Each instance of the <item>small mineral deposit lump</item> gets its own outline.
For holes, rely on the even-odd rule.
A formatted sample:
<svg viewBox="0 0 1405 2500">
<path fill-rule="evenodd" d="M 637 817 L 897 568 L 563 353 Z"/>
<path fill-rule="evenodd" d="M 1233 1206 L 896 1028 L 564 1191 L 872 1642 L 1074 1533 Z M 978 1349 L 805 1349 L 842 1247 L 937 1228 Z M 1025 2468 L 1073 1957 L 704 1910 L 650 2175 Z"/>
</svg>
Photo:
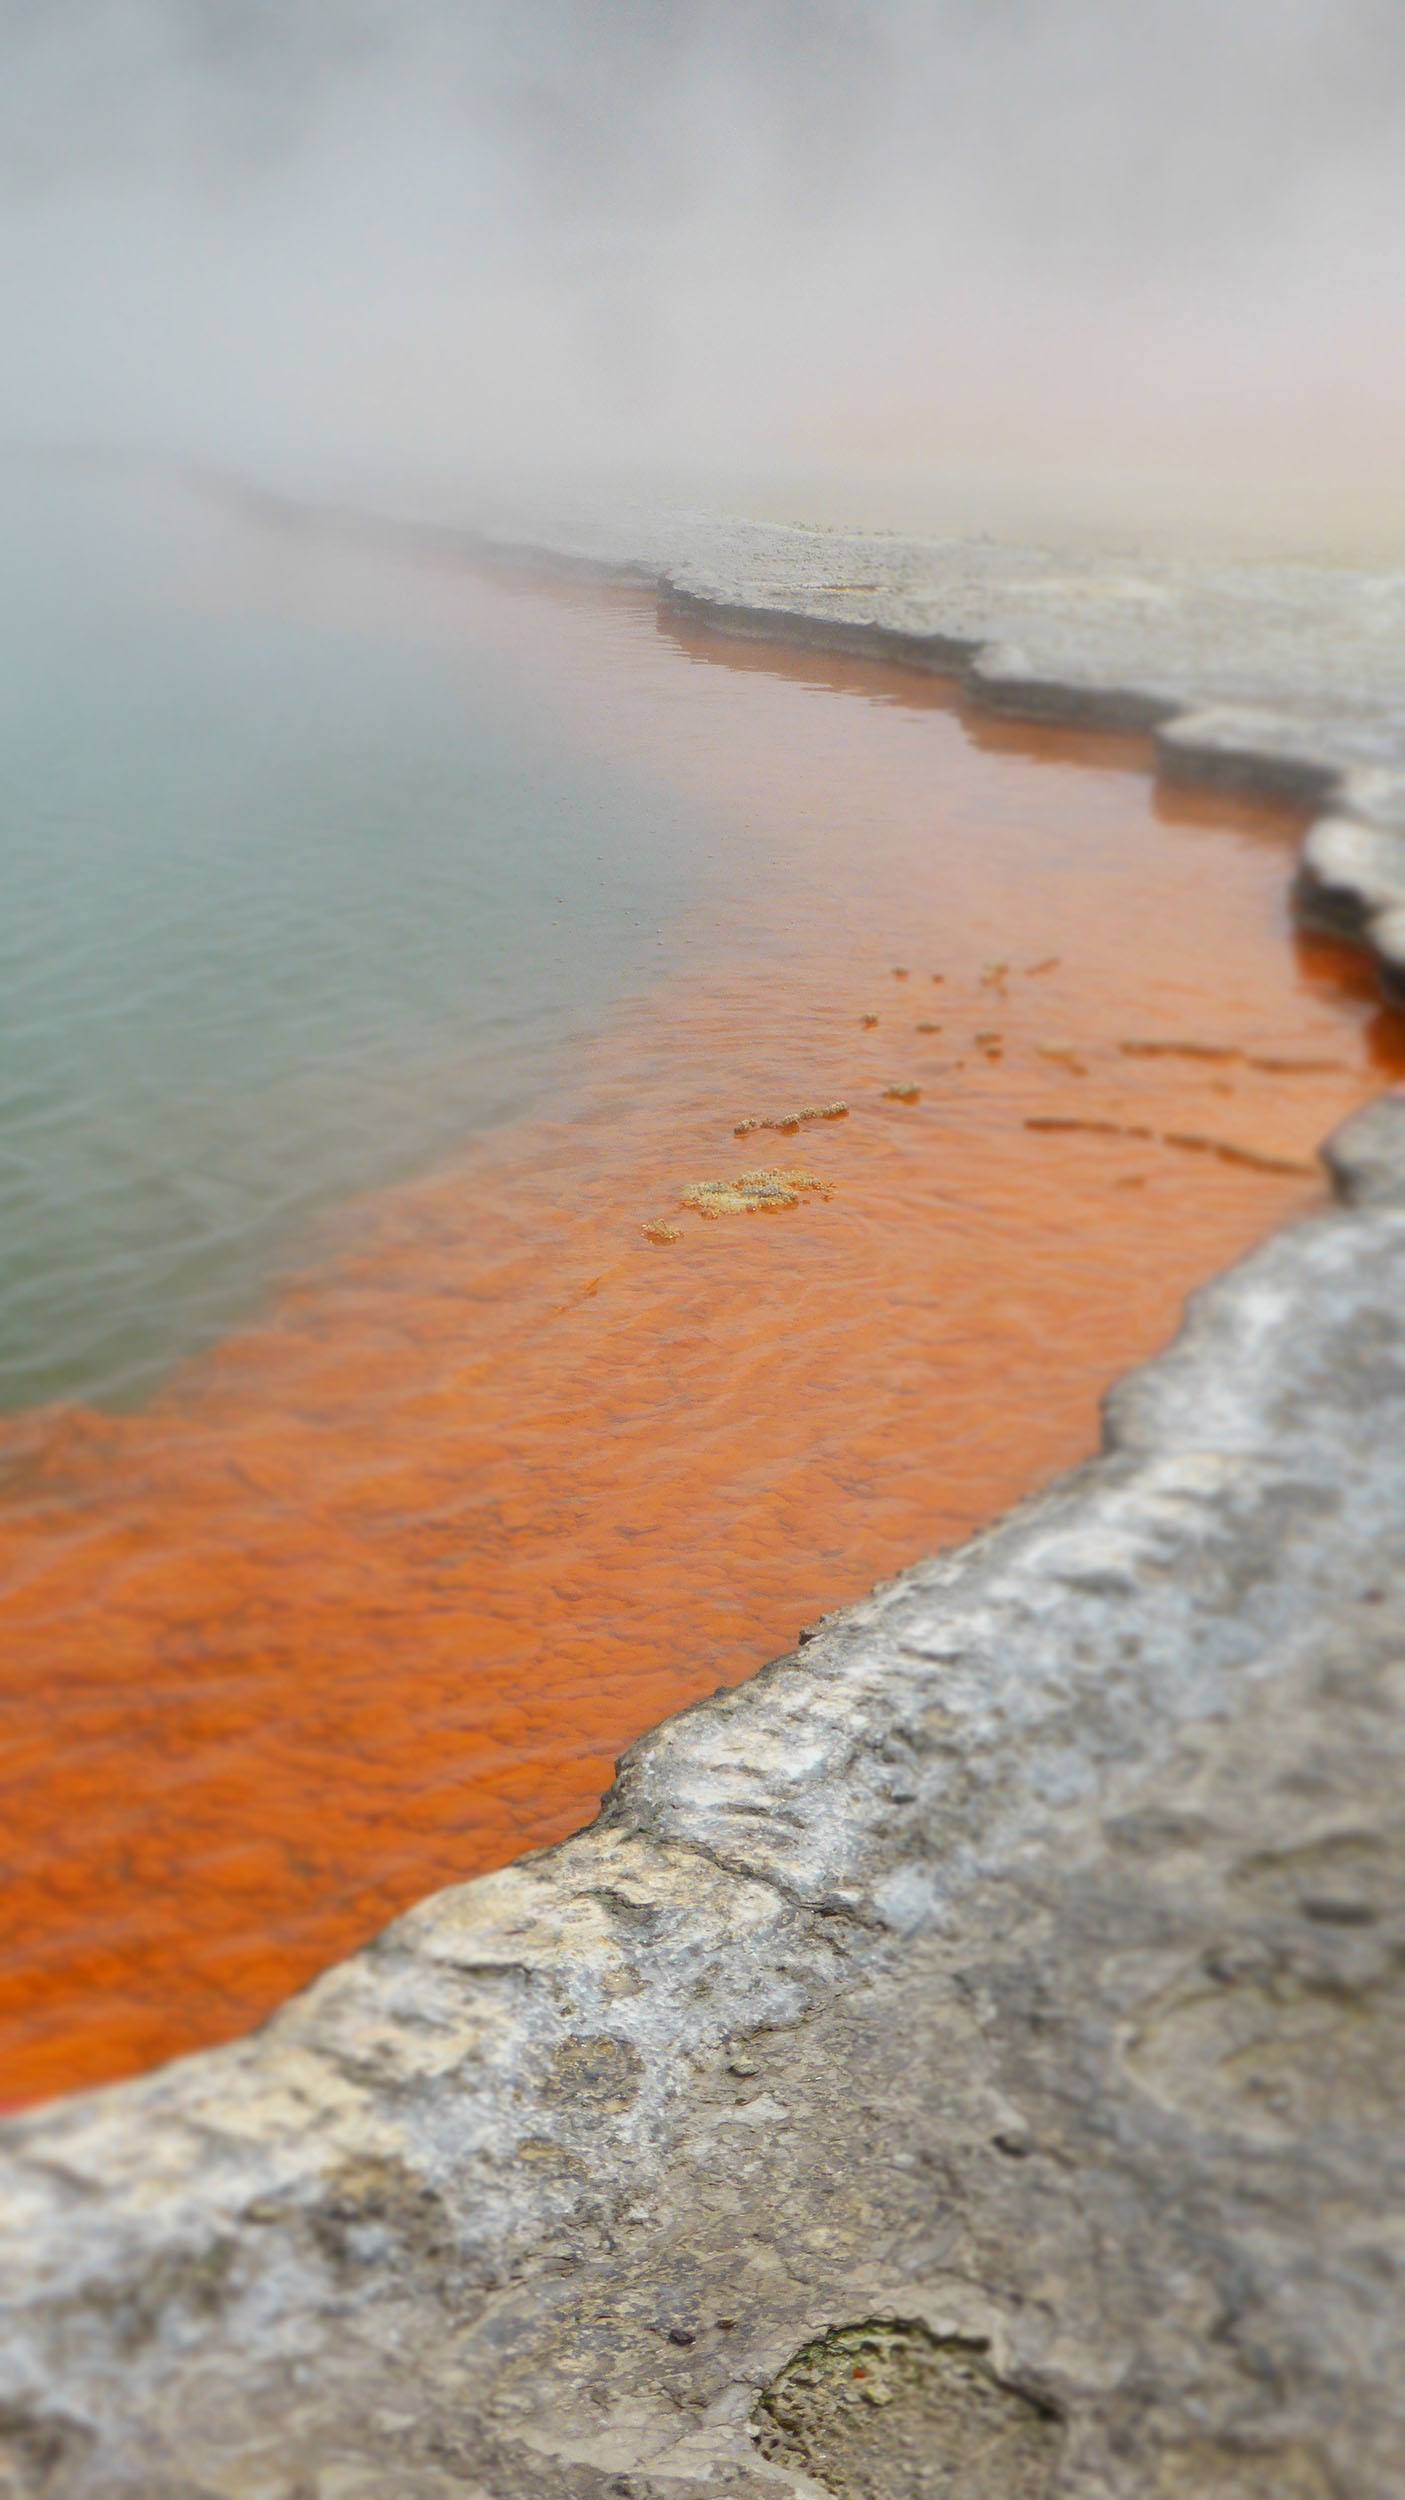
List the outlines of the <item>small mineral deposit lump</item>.
<svg viewBox="0 0 1405 2500">
<path fill-rule="evenodd" d="M 735 1125 L 734 1136 L 741 1137 L 762 1128 L 789 1134 L 795 1133 L 803 1124 L 819 1121 L 832 1121 L 848 1116 L 848 1104 L 837 1100 L 826 1104 L 807 1106 L 796 1111 L 772 1117 L 750 1117 Z"/>
<path fill-rule="evenodd" d="M 656 1244 L 669 1244 L 682 1239 L 682 1228 L 661 1219 L 642 1224 L 641 1231 L 647 1239 Z"/>
<path fill-rule="evenodd" d="M 683 1203 L 710 1221 L 723 1215 L 794 1206 L 806 1194 L 830 1195 L 829 1186 L 810 1172 L 769 1167 L 743 1173 L 732 1180 L 709 1180 L 691 1184 L 683 1191 Z"/>
<path fill-rule="evenodd" d="M 893 1082 L 884 1087 L 884 1098 L 906 1103 L 914 1103 L 920 1099 L 921 1089 L 917 1084 Z"/>
</svg>

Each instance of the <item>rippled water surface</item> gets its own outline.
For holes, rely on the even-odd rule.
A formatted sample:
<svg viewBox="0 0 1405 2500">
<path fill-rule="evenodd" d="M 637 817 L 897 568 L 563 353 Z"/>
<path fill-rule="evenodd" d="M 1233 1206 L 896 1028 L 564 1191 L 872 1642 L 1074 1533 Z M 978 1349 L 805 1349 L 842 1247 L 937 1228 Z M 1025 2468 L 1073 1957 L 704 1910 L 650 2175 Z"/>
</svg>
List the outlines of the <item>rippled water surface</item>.
<svg viewBox="0 0 1405 2500">
<path fill-rule="evenodd" d="M 1405 1059 L 1358 966 L 1288 927 L 1289 818 L 1152 788 L 1143 746 L 968 719 L 945 687 L 902 671 L 713 640 L 671 624 L 646 594 L 506 585 L 182 506 L 120 540 L 112 515 L 27 522 L 29 610 L 11 581 L 1 754 L 17 906 L 4 933 L 7 1417 L 0 1418 L 1 2094 L 13 2099 L 111 2075 L 239 2029 L 410 1900 L 585 1820 L 623 1743 L 677 1705 L 752 1672 L 820 1612 L 974 1527 L 1096 1445 L 1101 1391 L 1170 1335 L 1186 1290 L 1320 1195 L 1316 1141 Z M 766 1169 L 765 1212 L 712 1191 Z"/>
<path fill-rule="evenodd" d="M 657 961 L 659 938 L 700 876 L 706 810 L 559 735 L 550 698 L 476 634 L 451 654 L 398 631 L 393 614 L 351 619 L 280 581 L 279 553 L 192 496 L 69 483 L 32 471 L 0 481 L 0 1180 L 0 1406 L 60 1395 L 126 1401 L 249 1306 L 307 1215 L 529 1104 L 606 1001 Z"/>
</svg>

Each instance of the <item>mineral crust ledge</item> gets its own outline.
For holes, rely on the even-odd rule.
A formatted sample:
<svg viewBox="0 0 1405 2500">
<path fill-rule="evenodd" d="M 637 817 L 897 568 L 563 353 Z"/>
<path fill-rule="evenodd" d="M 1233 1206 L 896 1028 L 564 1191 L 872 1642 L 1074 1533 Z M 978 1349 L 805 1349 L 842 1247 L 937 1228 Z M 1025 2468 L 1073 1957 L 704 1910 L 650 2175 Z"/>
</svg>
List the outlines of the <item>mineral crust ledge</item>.
<svg viewBox="0 0 1405 2500">
<path fill-rule="evenodd" d="M 810 1633 L 797 1656 L 663 1726 L 629 1753 L 595 1826 L 561 1847 L 426 1902 L 243 2041 L 13 2122 L 0 2133 L 0 2493 L 21 2500 L 753 2500 L 821 2493 L 905 2500 L 1400 2500 L 1405 2458 L 1405 1100 L 1385 1096 L 1326 1147 L 1336 1200 L 1195 1296 L 1173 1349 L 1111 1393 L 1101 1456 L 957 1552 L 928 1560 Z"/>
<path fill-rule="evenodd" d="M 1321 813 L 1305 843 L 1294 895 L 1301 919 L 1357 941 L 1374 957 L 1386 995 L 1405 1004 L 1405 573 L 1300 561 L 1209 560 L 1076 545 L 1030 545 L 798 526 L 606 497 L 554 507 L 536 498 L 501 508 L 488 527 L 357 490 L 356 503 L 322 504 L 205 475 L 196 482 L 266 523 L 351 534 L 435 561 L 632 582 L 655 590 L 662 618 L 678 627 L 892 660 L 958 680 L 971 707 L 1016 719 L 1152 732 L 1160 775 L 1283 798 Z"/>
</svg>

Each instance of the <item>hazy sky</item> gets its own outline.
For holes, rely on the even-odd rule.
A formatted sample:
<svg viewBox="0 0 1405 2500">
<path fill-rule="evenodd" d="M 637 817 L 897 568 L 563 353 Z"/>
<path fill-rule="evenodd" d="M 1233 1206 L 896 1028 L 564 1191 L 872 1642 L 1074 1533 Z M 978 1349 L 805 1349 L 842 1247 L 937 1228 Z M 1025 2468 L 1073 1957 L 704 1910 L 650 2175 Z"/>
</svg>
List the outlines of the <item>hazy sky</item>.
<svg viewBox="0 0 1405 2500">
<path fill-rule="evenodd" d="M 386 462 L 407 473 L 668 462 L 683 474 L 1032 475 L 1076 484 L 1112 470 L 1216 481 L 1219 493 L 1405 494 L 1405 0 L 615 0 L 0 0 L 0 431 L 109 437 L 251 462 Z"/>
</svg>

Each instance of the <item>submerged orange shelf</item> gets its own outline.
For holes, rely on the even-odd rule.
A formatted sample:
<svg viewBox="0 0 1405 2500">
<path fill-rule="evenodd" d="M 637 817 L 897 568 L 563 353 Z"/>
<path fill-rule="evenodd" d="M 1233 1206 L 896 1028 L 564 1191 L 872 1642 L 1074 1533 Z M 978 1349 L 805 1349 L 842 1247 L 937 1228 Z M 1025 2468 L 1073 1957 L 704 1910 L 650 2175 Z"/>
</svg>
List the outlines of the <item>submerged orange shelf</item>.
<svg viewBox="0 0 1405 2500">
<path fill-rule="evenodd" d="M 528 594 L 406 574 L 393 597 L 431 607 L 437 649 L 486 633 L 539 676 L 572 736 L 694 785 L 753 832 L 746 876 L 712 888 L 675 974 L 640 977 L 553 1102 L 417 1183 L 350 1207 L 269 1311 L 131 1416 L 47 1409 L 0 1430 L 0 1630 L 7 1659 L 0 2097 L 9 2102 L 113 2076 L 241 2029 L 416 1897 L 569 1832 L 590 1815 L 621 1746 L 666 1713 L 791 1647 L 801 1626 L 922 1552 L 961 1537 L 1095 1445 L 1102 1388 L 1167 1338 L 1187 1290 L 1320 1195 L 1312 1148 L 1405 1054 L 1348 957 L 1288 933 L 1286 816 L 1153 791 L 1137 746 L 965 721 L 944 689 L 890 669 L 689 640 L 634 597 Z M 685 1192 L 765 1166 L 812 1175 L 793 1203 L 709 1216 Z M 301 546 L 278 556 L 352 611 L 396 570 Z M 743 1125 L 841 1101 L 846 1115 L 777 1129 Z"/>
</svg>

